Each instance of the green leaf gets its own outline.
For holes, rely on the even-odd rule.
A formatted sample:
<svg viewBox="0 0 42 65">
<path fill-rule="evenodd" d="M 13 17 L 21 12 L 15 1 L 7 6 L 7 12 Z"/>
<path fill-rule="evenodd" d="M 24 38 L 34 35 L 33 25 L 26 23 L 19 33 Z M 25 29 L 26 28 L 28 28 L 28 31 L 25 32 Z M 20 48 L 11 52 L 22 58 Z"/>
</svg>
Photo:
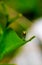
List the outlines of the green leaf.
<svg viewBox="0 0 42 65">
<path fill-rule="evenodd" d="M 10 29 L 11 30 L 7 30 L 4 34 L 2 42 L 0 44 L 0 60 L 2 60 L 5 55 L 13 51 L 14 50 L 15 50 L 19 47 L 25 43 L 25 41 L 24 41 L 20 38 L 18 36 L 15 32 L 16 31 L 14 31 Z"/>
<path fill-rule="evenodd" d="M 1 23 L 0 25 L 0 43 L 2 41 L 3 35 L 3 29 Z"/>
</svg>

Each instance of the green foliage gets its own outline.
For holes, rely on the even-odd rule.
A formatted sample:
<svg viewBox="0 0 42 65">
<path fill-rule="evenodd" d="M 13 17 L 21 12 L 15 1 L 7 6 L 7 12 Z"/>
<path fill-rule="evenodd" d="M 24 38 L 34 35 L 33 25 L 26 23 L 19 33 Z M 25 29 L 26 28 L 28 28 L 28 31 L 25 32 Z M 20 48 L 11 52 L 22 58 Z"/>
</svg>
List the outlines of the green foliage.
<svg viewBox="0 0 42 65">
<path fill-rule="evenodd" d="M 4 57 L 4 56 L 8 54 L 14 50 L 15 50 L 19 47 L 25 43 L 25 41 L 19 37 L 13 29 L 7 27 L 10 25 L 10 24 L 18 18 L 18 16 L 10 20 L 9 19 L 9 15 L 5 13 L 6 14 L 0 13 L 0 59 L 1 61 Z M 4 23 L 6 23 L 5 26 L 4 30 L 3 27 L 3 23 L 2 18 L 2 14 L 3 16 L 4 17 L 5 17 L 5 18 L 6 19 Z M 2 6 L 5 12 L 6 12 L 6 10 L 5 6 Z M 3 2 L 2 5 L 4 5 Z M 4 18 L 3 18 L 3 21 L 4 19 Z M 2 23 L 1 24 L 1 22 L 2 22 Z M 7 26 L 7 24 L 8 24 L 8 25 Z"/>
<path fill-rule="evenodd" d="M 27 42 L 31 41 L 34 37 L 31 38 L 31 39 L 28 40 L 28 41 L 25 41 L 25 39 L 22 39 L 21 37 L 19 37 L 19 35 L 17 35 L 17 33 L 12 28 L 9 28 L 8 26 L 19 17 L 18 16 L 10 20 L 9 20 L 9 15 L 7 13 L 0 13 L 0 18 L 1 18 L 1 20 L 0 20 L 0 62 L 5 57 L 5 55 L 7 55 L 10 53 L 14 50 L 15 51 L 17 48 L 23 45 Z M 3 8 L 4 8 L 4 11 L 6 11 L 5 8 L 4 4 L 3 5 L 4 7 Z M 3 17 L 5 17 L 3 18 L 4 21 L 2 21 L 2 15 L 3 15 Z M 2 24 L 1 22 L 3 22 Z M 3 23 L 5 23 L 5 24 L 3 24 Z M 5 26 L 2 26 L 5 25 Z M 4 18 L 6 18 L 4 19 Z M 4 22 L 4 21 L 6 21 Z M 3 28 L 3 27 L 5 27 Z M 22 28 L 23 28 L 23 27 Z M 19 31 L 18 32 L 19 32 Z"/>
<path fill-rule="evenodd" d="M 29 17 L 33 17 L 33 19 L 40 17 L 42 17 L 42 0 L 4 0 L 5 3 L 17 11 L 23 13 L 21 14 L 25 14 L 26 12 L 27 17 L 31 20 L 33 20 Z M 27 14 L 28 14 L 28 15 L 27 16 Z"/>
<path fill-rule="evenodd" d="M 29 10 L 33 10 L 33 9 L 37 8 L 38 4 L 38 0 L 5 0 L 3 1 L 12 7 L 12 8 L 17 10 L 18 11 L 23 13 L 24 12 L 28 10 L 29 12 Z"/>
<path fill-rule="evenodd" d="M 0 58 L 1 60 L 4 56 L 4 55 L 9 53 L 13 51 L 14 50 L 15 50 L 19 47 L 25 43 L 25 41 L 24 41 L 20 38 L 18 36 L 15 31 L 11 30 L 13 29 L 9 29 L 5 31 L 3 35 L 3 38 L 0 44 Z"/>
</svg>

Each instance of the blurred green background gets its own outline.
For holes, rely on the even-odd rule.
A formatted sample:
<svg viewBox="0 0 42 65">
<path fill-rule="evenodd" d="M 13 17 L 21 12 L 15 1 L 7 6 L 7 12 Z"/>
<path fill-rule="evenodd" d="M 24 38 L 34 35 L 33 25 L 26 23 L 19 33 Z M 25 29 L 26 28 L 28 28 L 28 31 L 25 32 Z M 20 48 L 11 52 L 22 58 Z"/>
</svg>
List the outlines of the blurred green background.
<svg viewBox="0 0 42 65">
<path fill-rule="evenodd" d="M 10 6 L 17 11 L 21 13 L 25 16 L 31 20 L 39 17 L 42 16 L 42 0 L 4 0 L 4 2 L 8 4 Z"/>
</svg>

